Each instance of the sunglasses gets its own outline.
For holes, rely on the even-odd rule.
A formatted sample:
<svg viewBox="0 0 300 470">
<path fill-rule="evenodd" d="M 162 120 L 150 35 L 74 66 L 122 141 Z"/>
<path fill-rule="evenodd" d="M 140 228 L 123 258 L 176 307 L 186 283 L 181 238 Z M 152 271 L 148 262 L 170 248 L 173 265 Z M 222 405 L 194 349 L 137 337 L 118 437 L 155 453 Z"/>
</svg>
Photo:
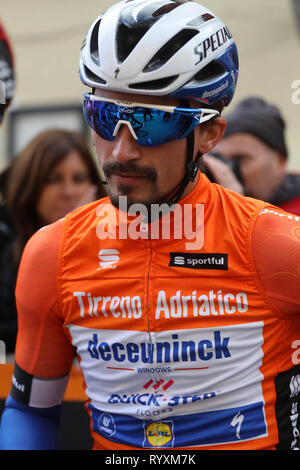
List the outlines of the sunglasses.
<svg viewBox="0 0 300 470">
<path fill-rule="evenodd" d="M 83 107 L 85 119 L 88 125 L 102 138 L 109 141 L 113 141 L 119 130 L 122 125 L 127 125 L 132 135 L 139 145 L 144 146 L 157 146 L 173 140 L 183 139 L 192 132 L 196 125 L 203 123 L 220 114 L 215 110 L 202 108 L 196 109 L 162 105 L 157 105 L 145 104 L 110 98 L 96 96 L 88 93 L 84 95 L 84 102 Z"/>
</svg>

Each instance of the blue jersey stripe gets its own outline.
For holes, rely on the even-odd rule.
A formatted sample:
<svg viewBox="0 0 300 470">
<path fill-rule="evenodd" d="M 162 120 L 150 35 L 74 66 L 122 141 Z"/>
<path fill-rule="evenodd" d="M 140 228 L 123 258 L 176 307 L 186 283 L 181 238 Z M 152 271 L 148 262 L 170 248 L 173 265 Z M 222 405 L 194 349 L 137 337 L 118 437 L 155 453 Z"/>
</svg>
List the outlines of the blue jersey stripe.
<svg viewBox="0 0 300 470">
<path fill-rule="evenodd" d="M 219 410 L 179 416 L 174 416 L 158 421 L 138 419 L 130 416 L 111 413 L 101 411 L 90 405 L 93 424 L 93 429 L 102 436 L 114 442 L 140 448 L 165 448 L 212 445 L 249 440 L 265 436 L 267 431 L 264 413 L 264 405 L 262 401 L 252 404 L 223 410 Z"/>
</svg>

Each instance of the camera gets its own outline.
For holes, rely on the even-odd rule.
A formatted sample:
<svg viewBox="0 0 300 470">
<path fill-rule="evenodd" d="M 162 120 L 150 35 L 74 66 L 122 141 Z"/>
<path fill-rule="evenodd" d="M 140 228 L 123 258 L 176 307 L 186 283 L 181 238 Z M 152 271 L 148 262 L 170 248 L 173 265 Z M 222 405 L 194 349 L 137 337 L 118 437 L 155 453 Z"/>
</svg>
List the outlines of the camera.
<svg viewBox="0 0 300 470">
<path fill-rule="evenodd" d="M 238 163 L 236 159 L 227 159 L 221 154 L 217 152 L 212 151 L 208 154 L 220 160 L 229 166 L 240 183 L 244 186 L 246 186 L 245 185 L 241 171 Z M 214 183 L 219 183 L 215 179 L 211 172 L 207 167 L 203 161 L 202 162 L 201 171 L 207 176 L 210 181 Z"/>
</svg>

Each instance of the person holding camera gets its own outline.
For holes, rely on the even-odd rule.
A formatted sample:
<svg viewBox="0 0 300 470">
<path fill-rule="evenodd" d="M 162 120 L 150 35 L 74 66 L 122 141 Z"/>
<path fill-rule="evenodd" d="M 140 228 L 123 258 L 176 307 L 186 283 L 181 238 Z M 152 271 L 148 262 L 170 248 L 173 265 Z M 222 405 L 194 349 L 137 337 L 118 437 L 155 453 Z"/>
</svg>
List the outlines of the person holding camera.
<svg viewBox="0 0 300 470">
<path fill-rule="evenodd" d="M 285 134 L 285 121 L 278 107 L 257 96 L 250 96 L 239 102 L 232 112 L 226 116 L 227 125 L 223 138 L 213 150 L 219 154 L 215 159 L 213 154 L 204 157 L 206 167 L 216 182 L 239 193 L 266 201 L 296 215 L 300 215 L 300 174 L 287 173 L 286 169 L 288 158 L 288 151 Z"/>
</svg>

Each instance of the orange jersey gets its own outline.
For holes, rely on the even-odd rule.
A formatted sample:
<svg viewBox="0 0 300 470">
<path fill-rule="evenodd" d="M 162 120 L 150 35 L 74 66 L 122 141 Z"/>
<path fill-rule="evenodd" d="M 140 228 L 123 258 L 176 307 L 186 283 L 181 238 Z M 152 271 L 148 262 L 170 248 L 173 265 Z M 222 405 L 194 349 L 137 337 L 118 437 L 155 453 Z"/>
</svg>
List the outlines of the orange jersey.
<svg viewBox="0 0 300 470">
<path fill-rule="evenodd" d="M 16 362 L 20 368 L 37 377 L 54 378 L 67 374 L 76 353 L 83 372 L 95 449 L 293 449 L 299 447 L 300 345 L 299 285 L 300 247 L 300 218 L 284 212 L 261 201 L 242 197 L 208 181 L 204 175 L 200 175 L 199 181 L 193 191 L 180 201 L 177 211 L 167 214 L 147 226 L 113 208 L 107 199 L 90 204 L 70 214 L 64 219 L 39 231 L 26 246 L 19 274 L 16 293 L 19 316 L 19 329 L 16 351 Z M 193 244 L 187 230 L 178 233 L 180 221 L 189 216 L 197 228 L 197 245 Z M 164 225 L 165 217 L 169 217 L 167 226 L 172 228 L 165 236 L 158 230 Z M 193 212 L 184 213 L 186 206 Z"/>
</svg>

